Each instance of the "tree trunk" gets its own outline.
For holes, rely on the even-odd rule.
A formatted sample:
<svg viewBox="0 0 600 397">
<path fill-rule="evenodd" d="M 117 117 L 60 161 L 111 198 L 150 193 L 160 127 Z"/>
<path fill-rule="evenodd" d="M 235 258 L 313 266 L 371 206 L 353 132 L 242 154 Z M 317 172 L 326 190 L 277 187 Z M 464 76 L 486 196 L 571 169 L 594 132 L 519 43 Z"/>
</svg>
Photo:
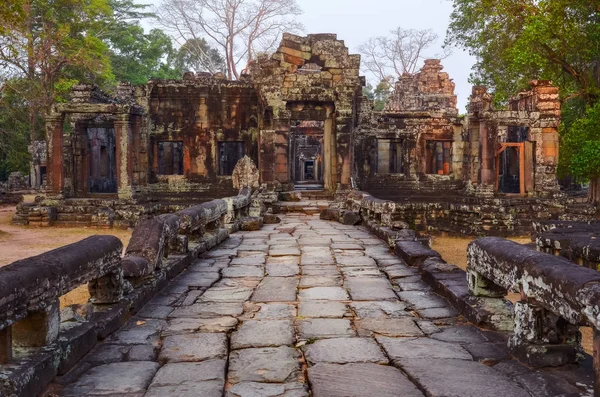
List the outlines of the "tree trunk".
<svg viewBox="0 0 600 397">
<path fill-rule="evenodd" d="M 597 204 L 600 203 L 600 177 L 596 177 L 596 178 L 591 179 L 589 188 L 588 193 L 589 202 L 593 204 Z"/>
</svg>

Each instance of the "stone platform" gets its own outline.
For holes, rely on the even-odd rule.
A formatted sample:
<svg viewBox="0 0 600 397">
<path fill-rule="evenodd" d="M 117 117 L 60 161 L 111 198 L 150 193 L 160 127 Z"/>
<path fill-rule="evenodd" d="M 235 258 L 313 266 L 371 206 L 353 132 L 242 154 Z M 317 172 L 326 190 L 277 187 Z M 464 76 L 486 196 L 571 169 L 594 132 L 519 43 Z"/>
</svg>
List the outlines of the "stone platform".
<svg viewBox="0 0 600 397">
<path fill-rule="evenodd" d="M 386 245 L 363 228 L 319 220 L 317 216 L 295 213 L 282 216 L 282 224 L 265 226 L 259 231 L 237 233 L 216 249 L 207 253 L 177 278 L 121 329 L 95 348 L 74 370 L 57 380 L 50 390 L 60 396 L 195 397 L 352 397 L 441 396 L 448 397 L 589 395 L 591 371 L 577 367 L 537 371 L 528 369 L 508 356 L 506 335 L 480 329 L 462 322 L 448 302 L 432 292 L 415 269 L 408 266 L 390 251 Z"/>
</svg>

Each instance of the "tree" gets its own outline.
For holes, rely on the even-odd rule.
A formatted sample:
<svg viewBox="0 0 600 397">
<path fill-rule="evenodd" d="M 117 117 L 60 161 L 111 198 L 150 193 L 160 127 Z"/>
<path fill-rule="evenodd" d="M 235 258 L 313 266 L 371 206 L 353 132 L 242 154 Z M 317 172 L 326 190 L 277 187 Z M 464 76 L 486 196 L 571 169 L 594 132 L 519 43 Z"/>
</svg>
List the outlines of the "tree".
<svg viewBox="0 0 600 397">
<path fill-rule="evenodd" d="M 561 160 L 566 166 L 573 176 L 579 181 L 591 181 L 589 191 L 589 197 L 591 202 L 596 203 L 600 202 L 600 100 L 593 107 L 589 107 L 585 116 L 578 119 L 567 129 L 563 125 L 561 133 Z"/>
<path fill-rule="evenodd" d="M 389 85 L 396 78 L 406 74 L 414 74 L 421 65 L 422 60 L 433 57 L 443 59 L 451 54 L 446 48 L 442 54 L 427 55 L 425 51 L 437 42 L 438 36 L 431 30 L 425 30 L 405 29 L 398 27 L 390 32 L 390 36 L 385 36 L 373 37 L 358 47 L 359 51 L 363 56 L 363 66 L 380 82 L 386 81 Z"/>
<path fill-rule="evenodd" d="M 294 32 L 299 30 L 303 27 L 293 18 L 302 12 L 295 0 L 163 0 L 157 11 L 162 24 L 174 34 L 175 40 L 182 45 L 191 40 L 200 40 L 204 38 L 219 49 L 225 61 L 227 75 L 229 79 L 239 78 L 238 66 L 243 62 L 248 63 L 253 60 L 258 52 L 271 50 L 276 44 L 282 31 Z M 210 58 L 210 53 L 204 52 L 201 56 L 206 59 Z"/>
<path fill-rule="evenodd" d="M 563 121 L 561 128 L 561 150 L 559 173 L 564 176 L 570 173 L 580 179 L 591 178 L 590 199 L 596 203 L 600 198 L 599 186 L 600 164 L 594 156 L 598 153 L 599 146 L 594 140 L 600 138 L 593 129 L 597 114 L 597 107 L 600 100 L 600 3 L 596 0 L 454 0 L 454 7 L 445 44 L 463 47 L 478 59 L 471 76 L 472 83 L 486 85 L 495 91 L 495 102 L 502 105 L 515 93 L 527 87 L 531 79 L 548 79 L 559 85 L 562 105 Z"/>
<path fill-rule="evenodd" d="M 363 89 L 363 95 L 372 100 L 374 104 L 374 111 L 383 111 L 388 101 L 390 95 L 391 87 L 389 83 L 384 80 L 379 83 L 375 88 L 370 83 L 366 85 Z"/>
<path fill-rule="evenodd" d="M 454 0 L 453 11 L 446 41 L 447 45 L 456 45 L 465 49 L 478 58 L 471 79 L 474 84 L 486 84 L 495 91 L 497 102 L 504 102 L 513 94 L 526 87 L 532 78 L 550 79 L 559 84 L 563 102 L 579 96 L 588 107 L 598 100 L 600 81 L 600 6 L 597 0 Z M 584 105 L 579 112 L 586 110 Z"/>
<path fill-rule="evenodd" d="M 109 3 L 103 0 L 97 0 L 90 2 L 83 0 L 56 0 L 52 2 L 41 0 L 11 0 L 9 7 L 12 13 L 0 12 L 0 26 L 4 26 L 0 39 L 0 76 L 6 89 L 16 91 L 26 101 L 29 112 L 29 125 L 31 141 L 37 139 L 43 129 L 39 122 L 38 114 L 46 111 L 56 98 L 57 89 L 67 89 L 73 82 L 69 75 L 85 74 L 97 76 L 110 76 L 110 65 L 106 56 L 106 46 L 94 33 L 98 26 L 97 22 L 109 18 L 111 11 Z"/>
<path fill-rule="evenodd" d="M 0 180 L 6 180 L 9 174 L 14 171 L 20 171 L 27 175 L 29 170 L 28 157 L 29 114 L 27 102 L 21 97 L 19 87 L 27 82 L 22 81 L 11 81 L 11 85 L 4 85 L 0 92 Z"/>
<path fill-rule="evenodd" d="M 176 63 L 179 69 L 186 71 L 205 72 L 215 73 L 219 72 L 226 73 L 226 68 L 225 61 L 217 49 L 210 47 L 208 43 L 203 37 L 199 39 L 191 39 L 185 42 L 180 48 L 176 56 Z"/>
<path fill-rule="evenodd" d="M 135 84 L 145 84 L 151 78 L 173 79 L 181 78 L 182 71 L 176 64 L 176 54 L 170 37 L 158 29 L 153 29 L 149 33 L 145 33 L 143 28 L 137 23 L 131 23 L 119 29 L 110 35 L 110 59 L 114 76 L 117 81 L 123 81 Z"/>
</svg>

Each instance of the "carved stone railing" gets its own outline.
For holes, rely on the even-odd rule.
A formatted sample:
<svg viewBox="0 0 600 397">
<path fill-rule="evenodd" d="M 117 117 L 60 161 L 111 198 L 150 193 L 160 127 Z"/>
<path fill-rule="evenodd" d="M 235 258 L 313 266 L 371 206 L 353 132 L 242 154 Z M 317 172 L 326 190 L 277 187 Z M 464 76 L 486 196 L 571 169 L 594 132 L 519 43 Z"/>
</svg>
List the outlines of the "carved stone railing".
<svg viewBox="0 0 600 397">
<path fill-rule="evenodd" d="M 115 236 L 94 236 L 73 244 L 0 268 L 0 396 L 36 396 L 57 376 L 65 374 L 86 354 L 91 350 L 99 339 L 104 339 L 123 325 L 127 319 L 141 309 L 158 291 L 202 254 L 227 239 L 230 233 L 239 230 L 246 220 L 251 201 L 250 189 L 242 189 L 238 196 L 201 204 L 178 212 L 141 220 L 133 232 L 124 256 L 122 243 Z M 58 298 L 87 282 L 91 298 L 88 303 L 60 310 Z"/>
<path fill-rule="evenodd" d="M 409 225 L 404 222 L 394 219 L 396 203 L 386 200 L 382 200 L 362 191 L 353 190 L 345 193 L 338 194 L 339 199 L 328 209 L 321 212 L 321 219 L 338 221 L 342 223 L 355 225 L 361 223 L 369 229 L 374 234 L 381 239 L 386 241 L 391 248 L 395 247 L 397 241 L 420 241 L 428 245 L 429 243 L 428 238 L 421 238 L 417 237 L 417 233 L 411 229 Z"/>
<path fill-rule="evenodd" d="M 592 326 L 594 330 L 594 347 L 600 343 L 600 273 L 594 270 L 575 265 L 565 258 L 535 251 L 519 244 L 499 238 L 487 237 L 472 242 L 468 249 L 468 265 L 467 276 L 471 293 L 476 296 L 493 297 L 504 297 L 510 291 L 520 293 L 521 297 L 514 305 L 514 329 L 509 341 L 509 346 L 513 354 L 522 361 L 533 367 L 557 366 L 577 361 L 582 351 L 579 326 Z M 594 360 L 597 382 L 600 369 L 600 353 L 595 347 Z M 600 388 L 596 382 L 595 396 L 600 394 Z"/>
</svg>

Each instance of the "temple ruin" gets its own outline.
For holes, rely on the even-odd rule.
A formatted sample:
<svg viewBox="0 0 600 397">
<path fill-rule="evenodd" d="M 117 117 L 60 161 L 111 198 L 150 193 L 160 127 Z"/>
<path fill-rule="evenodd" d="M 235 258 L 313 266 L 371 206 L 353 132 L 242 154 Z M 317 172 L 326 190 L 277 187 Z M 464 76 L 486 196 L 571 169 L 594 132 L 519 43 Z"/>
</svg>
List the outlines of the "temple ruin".
<svg viewBox="0 0 600 397">
<path fill-rule="evenodd" d="M 568 199 L 561 194 L 556 178 L 560 108 L 558 89 L 548 81 L 532 81 L 530 90 L 518 94 L 504 111 L 493 109 L 491 96 L 484 87 L 474 87 L 466 115 L 459 115 L 453 82 L 438 60 L 427 60 L 419 73 L 400 77 L 383 112 L 374 112 L 372 102 L 361 93 L 366 81 L 360 74 L 360 55 L 350 54 L 346 45 L 333 34 L 316 34 L 305 37 L 285 34 L 277 52 L 252 62 L 238 81 L 227 81 L 222 74 L 187 73 L 182 80 L 154 80 L 143 86 L 119 85 L 112 97 L 91 86 L 75 86 L 71 102 L 56 105 L 47 119 L 47 154 L 34 144 L 33 178 L 37 186 L 46 186 L 47 199 L 21 206 L 14 222 L 21 223 L 115 227 L 131 227 L 140 215 L 164 213 L 200 202 L 235 194 L 230 178 L 237 161 L 248 155 L 258 166 L 263 191 L 323 190 L 331 194 L 354 188 L 403 204 L 402 217 L 425 229 L 467 233 L 495 230 L 499 234 L 525 233 L 535 218 L 555 219 L 566 211 Z M 550 209 L 536 210 L 541 202 Z M 511 209 L 498 214 L 497 207 Z"/>
</svg>

